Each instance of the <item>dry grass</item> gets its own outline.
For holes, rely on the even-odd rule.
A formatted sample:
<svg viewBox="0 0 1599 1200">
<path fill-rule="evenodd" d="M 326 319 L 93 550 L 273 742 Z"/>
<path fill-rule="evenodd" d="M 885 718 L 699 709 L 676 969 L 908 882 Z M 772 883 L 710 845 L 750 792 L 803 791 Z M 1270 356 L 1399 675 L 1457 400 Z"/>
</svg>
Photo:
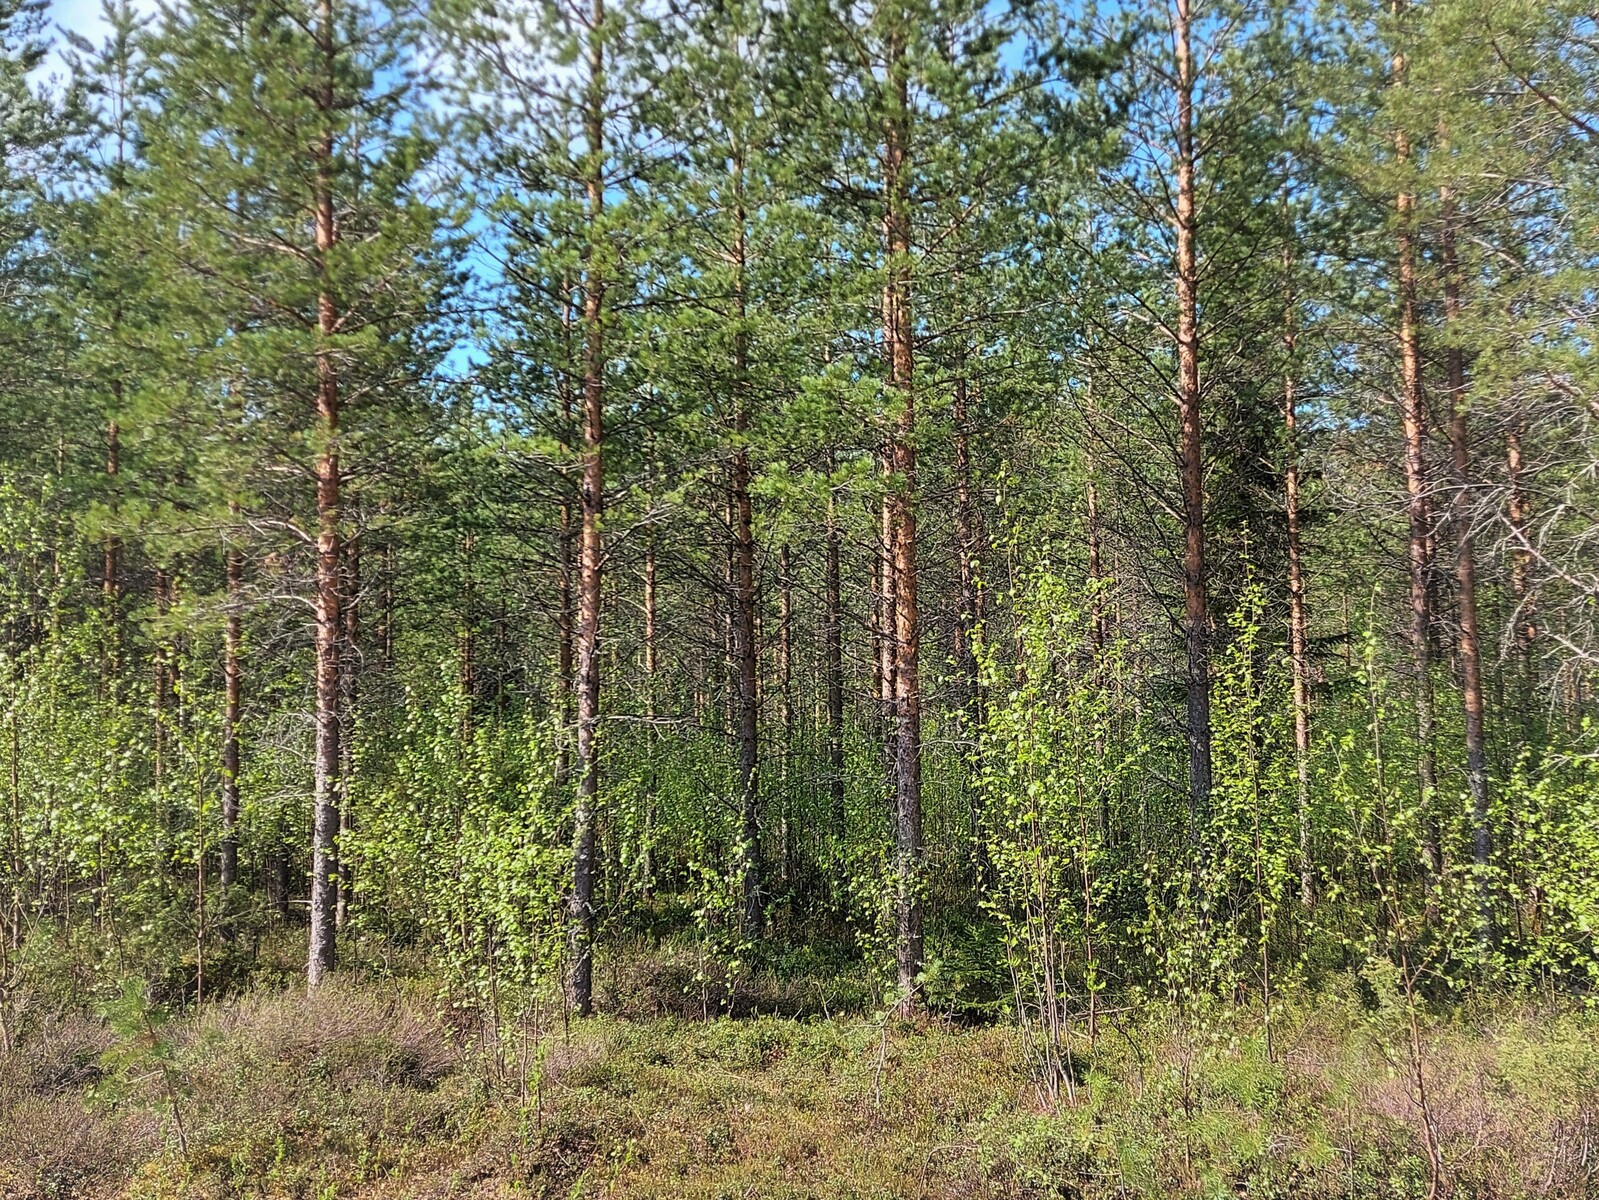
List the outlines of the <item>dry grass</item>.
<svg viewBox="0 0 1599 1200">
<path fill-rule="evenodd" d="M 1277 1008 L 1273 1059 L 1266 1056 L 1257 1012 L 1216 1012 L 1201 1020 L 1153 1010 L 1127 1016 L 1082 1053 L 1078 1103 L 1059 1113 L 1040 1112 L 1010 1028 L 882 1027 L 870 1018 L 618 1019 L 494 1028 L 441 1010 L 430 993 L 342 982 L 308 998 L 294 990 L 255 993 L 171 1023 L 161 1035 L 188 1140 L 183 1156 L 157 1064 L 102 1065 L 115 1035 L 84 1018 L 44 1023 L 0 1067 L 0 1197 L 391 1197 L 815 1198 L 819 1200 L 1041 1200 L 1046 1197 L 1425 1197 L 1428 1183 L 1421 1122 L 1432 1120 L 1454 1197 L 1599 1197 L 1599 1022 L 1575 1008 L 1509 1001 L 1427 1022 L 1422 1066 L 1430 1105 L 1419 1107 L 1402 1038 L 1351 1000 L 1322 996 Z"/>
<path fill-rule="evenodd" d="M 107 1029 L 81 1016 L 71 1015 L 59 1020 L 42 1022 L 11 1056 L 0 1055 L 0 1196 L 24 1200 L 118 1195 L 136 1163 L 160 1150 L 159 1120 L 141 1109 L 111 1112 L 86 1104 L 86 1097 L 102 1079 L 100 1057 L 112 1041 Z"/>
</svg>

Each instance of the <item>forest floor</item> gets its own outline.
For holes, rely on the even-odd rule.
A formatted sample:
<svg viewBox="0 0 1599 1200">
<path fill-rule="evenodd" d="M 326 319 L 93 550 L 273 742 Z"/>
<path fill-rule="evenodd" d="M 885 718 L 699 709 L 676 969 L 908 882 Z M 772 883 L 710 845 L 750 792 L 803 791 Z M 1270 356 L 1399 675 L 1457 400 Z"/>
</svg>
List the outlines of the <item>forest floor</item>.
<svg viewBox="0 0 1599 1200">
<path fill-rule="evenodd" d="M 700 1018 L 676 962 L 612 978 L 633 1015 L 493 1027 L 481 1013 L 447 1003 L 426 982 L 351 970 L 309 998 L 296 986 L 261 986 L 167 1018 L 131 998 L 97 1014 L 38 1011 L 16 1049 L 0 1056 L 0 1197 L 302 1197 L 308 1199 L 474 1197 L 849 1198 L 1570 1196 L 1599 1196 L 1599 1019 L 1569 1001 L 1503 996 L 1425 1015 L 1412 1030 L 1407 1011 L 1374 1000 L 1357 982 L 1278 1000 L 1269 1047 L 1259 1006 L 1183 1015 L 1158 1007 L 1107 1013 L 1094 1043 L 1078 1042 L 1073 1093 L 1048 1106 L 1031 1079 L 1023 1040 L 1014 1024 L 890 1023 L 865 1011 Z"/>
</svg>

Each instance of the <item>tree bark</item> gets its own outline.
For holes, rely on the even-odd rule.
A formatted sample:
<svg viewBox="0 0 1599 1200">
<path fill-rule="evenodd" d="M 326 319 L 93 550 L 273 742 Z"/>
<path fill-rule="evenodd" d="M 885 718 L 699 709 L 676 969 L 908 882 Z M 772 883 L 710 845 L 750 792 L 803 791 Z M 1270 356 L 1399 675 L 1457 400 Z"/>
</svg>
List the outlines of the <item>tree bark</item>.
<svg viewBox="0 0 1599 1200">
<path fill-rule="evenodd" d="M 874 636 L 876 699 L 874 710 L 874 735 L 881 741 L 885 771 L 892 778 L 895 751 L 893 725 L 894 697 L 894 647 L 896 615 L 894 565 L 894 531 L 892 501 L 885 493 L 879 513 L 880 552 L 875 566 L 877 582 L 877 603 Z M 892 485 L 892 448 L 885 445 L 882 464 L 884 478 Z"/>
<path fill-rule="evenodd" d="M 242 556 L 236 545 L 229 544 L 224 555 L 226 606 L 223 653 L 224 699 L 221 789 L 221 826 L 219 879 L 226 903 L 226 891 L 238 882 L 238 825 L 240 813 L 240 728 L 242 700 Z"/>
<path fill-rule="evenodd" d="M 738 517 L 729 486 L 728 499 L 723 516 L 728 535 L 724 547 L 724 594 L 726 605 L 723 613 L 721 666 L 724 674 L 722 729 L 731 743 L 736 742 L 739 720 L 739 676 L 737 570 L 736 536 L 733 532 Z"/>
<path fill-rule="evenodd" d="M 1293 258 L 1291 249 L 1284 249 L 1285 296 L 1283 341 L 1287 365 L 1284 376 L 1284 493 L 1286 522 L 1288 585 L 1290 605 L 1290 639 L 1300 862 L 1300 901 L 1307 909 L 1316 902 L 1314 862 L 1311 852 L 1311 823 L 1309 807 L 1309 763 L 1310 751 L 1308 621 L 1302 563 L 1300 511 L 1299 444 L 1297 420 L 1297 383 L 1295 358 L 1297 343 L 1296 301 L 1292 283 Z"/>
<path fill-rule="evenodd" d="M 647 742 L 649 761 L 647 769 L 641 870 L 643 887 L 646 895 L 653 893 L 654 879 L 654 845 L 657 799 L 657 780 L 655 764 L 655 749 L 658 742 L 656 723 L 658 712 L 658 570 L 655 529 L 652 525 L 646 532 L 643 589 L 644 619 L 644 657 Z"/>
<path fill-rule="evenodd" d="M 843 627 L 841 584 L 841 548 L 835 499 L 830 488 L 827 500 L 824 575 L 824 668 L 826 681 L 828 782 L 829 806 L 834 833 L 841 851 L 847 840 L 847 813 L 844 772 L 844 698 L 842 653 Z"/>
<path fill-rule="evenodd" d="M 1509 483 L 1509 514 L 1512 546 L 1510 560 L 1512 597 L 1514 605 L 1515 640 L 1522 691 L 1521 703 L 1529 714 L 1537 684 L 1536 661 L 1533 654 L 1539 630 L 1536 600 L 1530 588 L 1532 558 L 1527 531 L 1530 507 L 1526 490 L 1522 441 L 1523 429 L 1520 413 L 1513 413 L 1506 434 L 1506 464 Z"/>
<path fill-rule="evenodd" d="M 1489 875 L 1491 844 L 1485 734 L 1485 709 L 1476 602 L 1476 578 L 1470 497 L 1470 438 L 1467 413 L 1467 383 L 1464 350 L 1452 342 L 1446 352 L 1447 383 L 1450 395 L 1450 438 L 1455 490 L 1453 510 L 1457 547 L 1456 570 L 1459 611 L 1459 643 L 1461 662 L 1468 788 L 1472 803 L 1473 860 L 1479 892 L 1481 935 L 1485 941 L 1492 936 L 1492 891 Z M 1457 329 L 1461 313 L 1460 274 L 1456 241 L 1456 212 L 1451 188 L 1442 188 L 1443 229 L 1442 234 L 1446 320 Z"/>
<path fill-rule="evenodd" d="M 555 772 L 556 786 L 564 786 L 569 776 L 574 706 L 575 619 L 572 508 L 567 488 L 565 455 L 569 453 L 574 410 L 570 375 L 564 364 L 557 383 L 561 413 L 560 442 L 563 454 L 559 530 L 556 619 L 557 629 L 557 729 Z M 562 340 L 569 362 L 571 355 L 573 313 L 570 299 L 571 289 L 563 279 Z"/>
<path fill-rule="evenodd" d="M 1103 589 L 1108 577 L 1105 570 L 1103 554 L 1103 534 L 1096 480 L 1097 466 L 1095 457 L 1090 450 L 1086 456 L 1084 493 L 1088 551 L 1088 572 L 1090 580 L 1096 585 L 1092 609 L 1093 634 L 1096 651 L 1103 651 L 1108 643 L 1108 624 L 1105 599 Z"/>
<path fill-rule="evenodd" d="M 159 795 L 163 784 L 165 771 L 165 735 L 166 713 L 171 689 L 169 647 L 165 629 L 161 627 L 157 629 L 153 653 L 152 722 L 152 774 L 154 791 Z M 157 566 L 153 578 L 153 597 L 158 623 L 167 613 L 170 601 L 168 572 L 163 567 Z"/>
<path fill-rule="evenodd" d="M 1426 442 L 1427 420 L 1421 373 L 1415 239 L 1415 196 L 1405 189 L 1396 198 L 1401 378 L 1401 421 L 1404 446 L 1403 457 L 1407 497 L 1410 635 L 1416 682 L 1417 774 L 1423 812 L 1423 832 L 1430 869 L 1436 874 L 1443 870 L 1442 846 L 1433 809 L 1436 787 L 1431 649 L 1432 611 L 1430 582 L 1431 564 L 1431 507 L 1427 484 Z M 1409 135 L 1401 128 L 1394 133 L 1396 157 L 1401 166 L 1411 158 Z M 1396 85 L 1404 82 L 1407 60 L 1402 52 L 1393 57 L 1393 77 Z M 1405 0 L 1394 0 L 1394 14 L 1403 13 Z"/>
<path fill-rule="evenodd" d="M 982 878 L 985 867 L 980 789 L 974 777 L 978 768 L 978 748 L 984 719 L 982 686 L 976 649 L 982 615 L 978 571 L 978 523 L 973 500 L 968 383 L 963 352 L 953 387 L 952 404 L 955 480 L 954 542 L 959 610 L 955 630 L 955 664 L 959 682 L 958 715 L 967 767 L 964 782 L 972 845 L 973 882 Z"/>
<path fill-rule="evenodd" d="M 733 590 L 733 648 L 736 661 L 736 718 L 741 824 L 739 855 L 743 892 L 740 932 L 747 940 L 759 934 L 764 920 L 763 863 L 760 842 L 759 800 L 758 683 L 759 665 L 751 465 L 747 441 L 749 429 L 748 335 L 744 325 L 746 313 L 746 216 L 743 206 L 744 167 L 741 150 L 736 145 L 732 155 L 733 220 L 736 224 L 732 244 L 734 334 L 732 370 L 735 444 L 731 475 Z"/>
<path fill-rule="evenodd" d="M 742 875 L 741 933 L 747 938 L 757 935 L 763 923 L 764 911 L 761 849 L 759 840 L 758 647 L 755 614 L 754 548 L 748 453 L 741 445 L 735 456 L 732 474 L 734 498 L 734 602 L 733 641 L 736 675 L 736 732 L 740 797 L 740 831 L 739 864 Z"/>
<path fill-rule="evenodd" d="M 121 540 L 115 533 L 106 535 L 103 547 L 102 577 L 101 588 L 110 645 L 106 660 L 108 691 L 115 693 L 122 666 L 121 610 Z M 116 419 L 107 422 L 107 448 L 106 473 L 109 484 L 114 488 L 120 471 L 120 427 Z M 122 403 L 122 387 L 120 381 L 112 383 L 113 393 L 119 411 Z"/>
<path fill-rule="evenodd" d="M 972 477 L 967 380 L 962 372 L 954 381 L 952 403 L 955 481 L 954 535 L 959 611 L 956 627 L 956 662 L 962 683 L 961 702 L 968 721 L 976 717 L 974 707 L 978 700 L 979 686 L 978 662 L 975 651 L 980 602 L 977 574 L 977 533 L 972 491 Z"/>
<path fill-rule="evenodd" d="M 397 569 L 394 536 L 390 533 L 384 537 L 380 558 L 382 575 L 378 621 L 377 640 L 382 658 L 382 664 L 385 671 L 392 671 L 394 664 L 395 606 L 395 589 Z"/>
<path fill-rule="evenodd" d="M 890 479 L 885 513 L 891 532 L 893 619 L 890 631 L 892 669 L 897 927 L 896 960 L 901 1014 L 909 1014 L 916 1006 L 923 960 L 921 759 L 916 496 L 916 439 L 909 191 L 911 130 L 906 45 L 903 31 L 896 23 L 888 32 L 888 97 L 884 143 L 884 244 L 887 272 L 883 306 L 890 395 L 898 404 L 889 439 Z"/>
<path fill-rule="evenodd" d="M 1198 285 L 1194 118 L 1195 69 L 1191 49 L 1190 0 L 1176 0 L 1174 28 L 1178 111 L 1176 133 L 1176 261 L 1178 392 L 1180 431 L 1179 464 L 1183 497 L 1187 739 L 1189 755 L 1190 838 L 1198 845 L 1212 782 L 1209 662 L 1209 626 L 1205 532 L 1203 430 L 1198 354 Z"/>
<path fill-rule="evenodd" d="M 168 792 L 168 741 L 169 723 L 175 723 L 180 716 L 177 699 L 179 666 L 178 645 L 167 628 L 167 617 L 176 598 L 176 571 L 159 567 L 154 571 L 153 588 L 158 630 L 153 653 L 152 731 L 152 787 L 158 810 L 158 853 L 171 867 L 177 864 L 168 857 L 176 855 L 174 802 Z"/>
<path fill-rule="evenodd" d="M 605 285 L 600 250 L 596 243 L 605 202 L 603 105 L 605 0 L 592 0 L 588 28 L 588 86 L 585 101 L 585 127 L 588 160 L 585 183 L 590 239 L 585 249 L 583 284 L 583 431 L 577 658 L 577 795 L 574 813 L 573 887 L 569 911 L 570 961 L 568 1000 L 579 1016 L 592 1013 L 593 936 L 595 923 L 596 825 L 599 779 L 597 740 L 601 697 L 600 631 L 603 565 L 605 349 L 604 345 Z"/>
<path fill-rule="evenodd" d="M 458 635 L 459 683 L 463 704 L 461 736 L 464 743 L 469 743 L 475 735 L 476 700 L 478 692 L 474 570 L 475 536 L 469 533 L 462 538 L 462 566 L 461 623 Z"/>
<path fill-rule="evenodd" d="M 796 733 L 793 697 L 793 637 L 792 558 L 790 546 L 784 542 L 779 551 L 778 701 L 779 707 L 779 721 L 783 737 L 783 747 L 781 760 L 780 857 L 782 880 L 786 885 L 792 881 L 796 867 L 796 852 L 794 840 L 792 794 L 789 767 L 790 757 L 793 753 Z"/>
<path fill-rule="evenodd" d="M 1416 680 L 1418 779 L 1425 805 L 1430 805 L 1437 788 L 1433 749 L 1434 723 L 1431 678 L 1431 647 L 1432 611 L 1429 578 L 1431 567 L 1431 506 L 1427 482 L 1426 443 L 1427 417 L 1421 382 L 1414 243 L 1410 228 L 1414 197 L 1407 193 L 1400 196 L 1399 209 L 1403 222 L 1399 238 L 1400 318 L 1403 456 L 1407 495 L 1409 588 L 1411 616 L 1410 636 Z M 1435 871 L 1442 868 L 1435 837 L 1429 849 Z"/>
<path fill-rule="evenodd" d="M 337 835 L 341 729 L 340 725 L 341 557 L 339 427 L 339 380 L 329 341 L 336 333 L 337 319 L 329 259 L 337 240 L 332 192 L 335 53 L 332 0 L 320 0 L 317 37 L 326 75 L 315 102 L 325 127 L 314 151 L 315 191 L 315 240 L 321 278 L 317 307 L 316 399 L 319 447 L 316 465 L 316 499 L 318 522 L 316 585 L 316 730 L 313 803 L 314 807 L 307 987 L 316 989 L 336 963 L 333 869 Z"/>
<path fill-rule="evenodd" d="M 353 865 L 349 851 L 349 837 L 353 832 L 353 805 L 350 788 L 354 773 L 354 735 L 359 697 L 360 631 L 359 601 L 361 587 L 360 539 L 351 536 L 343 544 L 344 586 L 340 672 L 342 697 L 340 804 L 337 856 L 335 927 L 342 930 L 347 925 L 353 900 Z"/>
</svg>

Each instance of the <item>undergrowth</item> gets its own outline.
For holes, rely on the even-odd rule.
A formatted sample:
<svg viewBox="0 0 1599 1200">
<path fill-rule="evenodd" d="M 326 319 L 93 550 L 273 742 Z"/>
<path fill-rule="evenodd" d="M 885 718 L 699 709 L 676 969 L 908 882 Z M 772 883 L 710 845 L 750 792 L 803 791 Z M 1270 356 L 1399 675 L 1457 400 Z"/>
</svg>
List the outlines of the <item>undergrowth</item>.
<svg viewBox="0 0 1599 1200">
<path fill-rule="evenodd" d="M 1260 1009 L 1249 1005 L 1106 1007 L 1096 1041 L 1073 1060 L 1073 1102 L 1044 1108 L 1013 1025 L 934 1017 L 899 1025 L 875 1012 L 862 987 L 809 972 L 830 962 L 797 962 L 742 981 L 740 994 L 710 996 L 682 952 L 635 946 L 601 979 L 614 1014 L 577 1022 L 549 1004 L 490 1014 L 453 1000 L 446 990 L 377 960 L 313 994 L 270 984 L 178 1011 L 134 988 L 73 1009 L 38 997 L 13 1051 L 0 1057 L 0 1195 L 25 1198 L 376 1197 L 855 1198 L 1426 1197 L 1433 1186 L 1428 1137 L 1442 1155 L 1444 1193 L 1478 1197 L 1599 1196 L 1599 1022 L 1572 1001 L 1503 994 L 1424 1012 L 1420 1024 L 1426 1107 L 1418 1106 L 1407 1036 L 1365 981 L 1352 978 L 1275 997 L 1269 1053 Z"/>
</svg>

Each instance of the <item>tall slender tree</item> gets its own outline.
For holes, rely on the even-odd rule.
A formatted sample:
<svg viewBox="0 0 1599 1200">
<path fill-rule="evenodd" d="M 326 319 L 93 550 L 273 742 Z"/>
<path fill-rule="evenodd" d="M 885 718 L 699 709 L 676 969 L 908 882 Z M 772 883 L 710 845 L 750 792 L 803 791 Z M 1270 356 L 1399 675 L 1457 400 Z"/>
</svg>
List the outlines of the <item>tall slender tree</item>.
<svg viewBox="0 0 1599 1200">
<path fill-rule="evenodd" d="M 439 352 L 428 331 L 445 281 L 437 268 L 441 214 L 424 190 L 421 171 L 430 151 L 426 137 L 405 106 L 413 69 L 402 55 L 412 27 L 403 16 L 341 0 L 312 0 L 306 5 L 248 9 L 201 3 L 164 13 L 152 43 L 152 83 L 164 118 L 150 130 L 144 186 L 159 213 L 154 247 L 190 312 L 206 307 L 227 317 L 228 335 L 195 356 L 244 394 L 259 454 L 295 465 L 312 480 L 308 508 L 300 495 L 278 490 L 251 519 L 293 539 L 312 553 L 308 599 L 314 634 L 314 729 L 308 985 L 314 989 L 335 964 L 335 872 L 341 735 L 342 548 L 347 532 L 348 446 L 360 441 L 368 470 L 383 462 L 384 442 L 403 432 L 421 382 Z"/>
<path fill-rule="evenodd" d="M 493 178 L 489 211 L 503 235 L 503 263 L 512 295 L 499 352 L 516 357 L 533 345 L 554 349 L 554 407 L 526 414 L 557 437 L 561 474 L 575 477 L 575 529 L 563 489 L 559 692 L 573 691 L 573 756 L 572 876 L 568 898 L 568 998 L 578 1014 L 591 1013 L 602 797 L 602 621 L 608 609 L 604 579 L 611 553 L 605 538 L 615 459 L 610 412 L 618 405 L 618 375 L 625 361 L 619 313 L 640 294 L 636 278 L 646 251 L 647 226 L 637 218 L 635 191 L 648 171 L 640 117 L 642 86 L 636 58 L 645 41 L 643 19 L 632 5 L 599 0 L 579 6 L 487 6 L 466 0 L 439 9 L 434 31 L 462 69 L 462 87 L 478 111 L 473 128 Z M 569 62 L 571 69 L 552 69 L 554 58 Z"/>
</svg>

